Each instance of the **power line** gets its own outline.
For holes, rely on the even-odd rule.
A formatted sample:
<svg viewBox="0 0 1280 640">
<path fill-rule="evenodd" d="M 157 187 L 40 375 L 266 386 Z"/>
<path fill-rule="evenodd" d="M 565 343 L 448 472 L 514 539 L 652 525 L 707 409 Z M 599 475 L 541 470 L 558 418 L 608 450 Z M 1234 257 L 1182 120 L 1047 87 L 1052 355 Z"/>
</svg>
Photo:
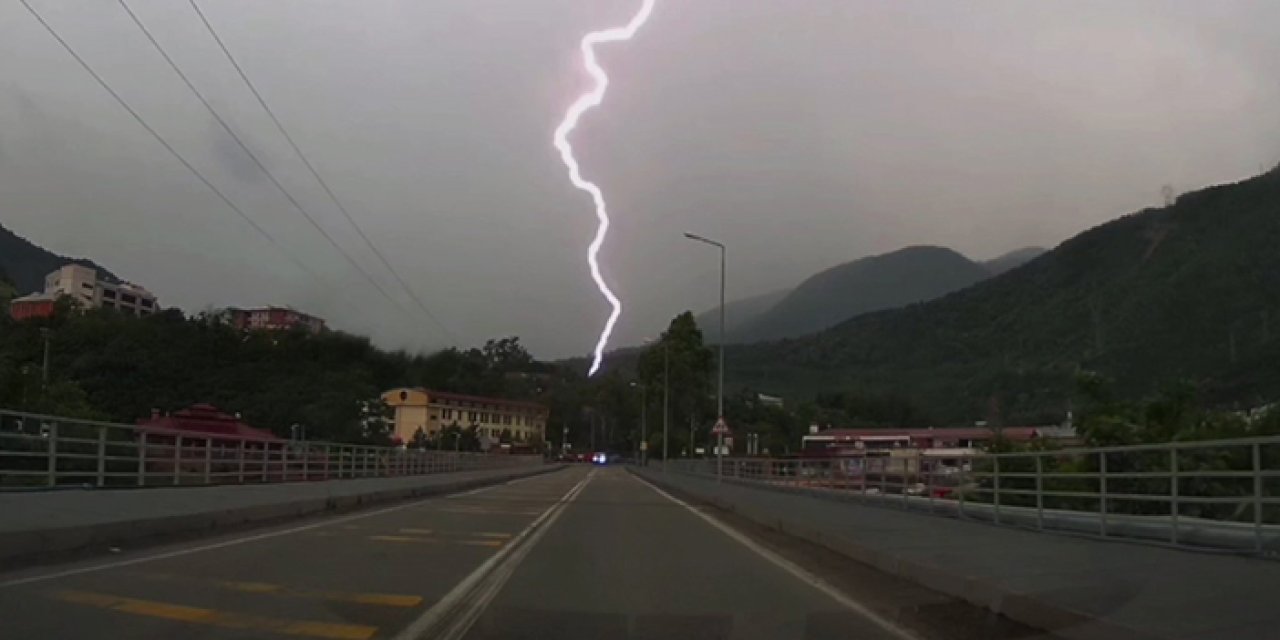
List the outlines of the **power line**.
<svg viewBox="0 0 1280 640">
<path fill-rule="evenodd" d="M 295 153 L 345 218 L 387 270 L 429 319 L 448 337 L 453 340 L 453 335 L 448 329 L 431 311 L 368 236 L 300 148 L 221 38 L 195 0 L 188 1 L 212 37 L 251 92 Z"/>
<path fill-rule="evenodd" d="M 284 250 L 283 246 L 268 232 L 256 222 L 202 174 L 165 139 L 141 117 L 139 113 L 98 74 L 52 27 L 34 7 L 26 0 L 18 0 L 27 10 L 46 30 L 81 66 L 107 92 L 149 133 L 173 156 L 215 194 L 218 198 L 275 247 L 287 258 L 302 270 L 318 280 L 319 276 L 304 264 Z"/>
<path fill-rule="evenodd" d="M 293 206 L 343 257 L 356 270 L 390 302 L 405 311 L 404 307 L 397 301 L 358 263 L 336 241 L 283 185 L 213 107 L 152 34 L 124 0 L 116 0 L 167 63 L 219 124 Z"/>
</svg>

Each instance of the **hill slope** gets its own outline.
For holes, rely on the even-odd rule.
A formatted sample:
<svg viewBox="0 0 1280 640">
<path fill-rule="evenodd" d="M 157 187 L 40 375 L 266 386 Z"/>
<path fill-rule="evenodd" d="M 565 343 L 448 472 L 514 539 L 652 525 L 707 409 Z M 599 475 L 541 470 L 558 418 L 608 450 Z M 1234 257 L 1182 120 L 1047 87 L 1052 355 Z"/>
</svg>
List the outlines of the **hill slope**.
<svg viewBox="0 0 1280 640">
<path fill-rule="evenodd" d="M 781 290 L 726 302 L 725 309 L 726 333 L 733 337 L 746 324 L 771 308 L 789 294 L 791 290 Z M 719 308 L 713 308 L 697 315 L 695 319 L 707 342 L 718 342 L 719 326 Z"/>
<path fill-rule="evenodd" d="M 1025 247 L 1007 253 L 981 263 L 993 277 L 1021 266 L 1047 252 L 1043 247 Z"/>
<path fill-rule="evenodd" d="M 994 406 L 1006 421 L 1061 416 L 1071 396 L 1075 372 L 1084 368 L 1115 378 L 1120 393 L 1143 394 L 1168 381 L 1188 379 L 1198 382 L 1213 401 L 1250 403 L 1280 396 L 1280 340 L 1280 204 L 1280 168 L 1255 178 L 1184 195 L 1173 206 L 1133 214 L 1084 232 L 1023 267 L 931 302 L 860 316 L 822 333 L 794 340 L 733 348 L 727 361 L 737 383 L 806 395 L 823 389 L 862 389 L 892 391 L 911 397 L 941 423 L 963 422 L 987 416 Z"/>
<path fill-rule="evenodd" d="M 952 250 L 940 247 L 918 246 L 852 261 L 821 272 L 809 278 L 766 311 L 745 323 L 736 331 L 728 332 L 732 341 L 751 342 L 797 336 L 821 330 L 863 313 L 897 307 L 934 298 L 971 285 L 987 277 L 986 269 Z"/>
<path fill-rule="evenodd" d="M 36 245 L 0 225 L 0 269 L 8 274 L 19 293 L 23 295 L 44 290 L 44 276 L 68 263 L 77 263 L 97 270 L 102 278 L 113 281 L 119 280 L 114 274 L 90 260 L 61 256 Z"/>
</svg>

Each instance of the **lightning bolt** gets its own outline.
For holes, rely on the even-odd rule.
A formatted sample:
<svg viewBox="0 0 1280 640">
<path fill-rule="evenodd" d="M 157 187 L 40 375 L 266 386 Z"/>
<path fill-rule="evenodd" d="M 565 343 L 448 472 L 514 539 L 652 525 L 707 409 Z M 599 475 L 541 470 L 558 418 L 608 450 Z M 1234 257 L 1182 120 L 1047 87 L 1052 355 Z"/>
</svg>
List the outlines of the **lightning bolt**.
<svg viewBox="0 0 1280 640">
<path fill-rule="evenodd" d="M 594 357 L 588 375 L 594 375 L 601 366 L 604 350 L 622 310 L 622 303 L 606 283 L 600 271 L 598 255 L 609 229 L 610 221 L 603 192 L 597 185 L 583 178 L 568 138 L 585 112 L 601 104 L 609 83 L 609 77 L 596 60 L 595 45 L 630 40 L 649 17 L 653 9 L 655 0 L 643 0 L 640 9 L 625 26 L 590 32 L 583 37 L 580 43 L 585 68 L 594 81 L 594 87 L 577 98 L 571 105 L 554 133 L 553 141 L 569 173 L 570 180 L 574 187 L 589 194 L 594 202 L 598 224 L 596 233 L 588 248 L 587 257 L 591 275 L 599 291 L 613 307 L 594 348 Z"/>
</svg>

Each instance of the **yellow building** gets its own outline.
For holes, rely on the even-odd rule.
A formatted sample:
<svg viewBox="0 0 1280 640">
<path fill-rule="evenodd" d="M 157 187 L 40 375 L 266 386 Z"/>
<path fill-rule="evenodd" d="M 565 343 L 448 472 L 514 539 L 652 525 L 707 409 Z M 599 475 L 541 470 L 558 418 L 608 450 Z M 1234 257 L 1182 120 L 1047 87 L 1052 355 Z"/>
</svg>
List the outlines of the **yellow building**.
<svg viewBox="0 0 1280 640">
<path fill-rule="evenodd" d="M 383 401 L 394 410 L 394 437 L 403 442 L 411 442 L 419 428 L 429 437 L 444 428 L 456 425 L 463 428 L 476 427 L 478 436 L 497 440 L 503 431 L 509 431 L 515 443 L 540 443 L 545 441 L 545 430 L 549 412 L 547 407 L 536 403 L 434 391 L 418 388 L 399 388 L 387 391 L 382 396 Z"/>
</svg>

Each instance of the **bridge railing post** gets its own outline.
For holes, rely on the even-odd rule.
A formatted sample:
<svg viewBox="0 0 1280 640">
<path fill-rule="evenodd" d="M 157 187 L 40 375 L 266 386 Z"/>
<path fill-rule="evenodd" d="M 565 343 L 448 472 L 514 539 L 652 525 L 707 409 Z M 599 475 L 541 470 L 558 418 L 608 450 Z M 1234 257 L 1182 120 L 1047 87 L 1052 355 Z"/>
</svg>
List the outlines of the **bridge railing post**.
<svg viewBox="0 0 1280 640">
<path fill-rule="evenodd" d="M 1106 452 L 1099 452 L 1099 532 L 1102 537 L 1107 537 L 1108 533 L 1108 515 L 1109 507 L 1108 503 L 1107 468 L 1107 456 Z"/>
<path fill-rule="evenodd" d="M 925 475 L 926 483 L 926 490 L 928 494 L 928 507 L 929 513 L 933 513 L 935 509 L 935 492 L 934 488 L 935 484 L 935 466 L 921 456 L 922 471 Z"/>
<path fill-rule="evenodd" d="M 146 464 L 148 447 L 147 446 L 147 433 L 143 431 L 139 433 L 138 445 L 136 483 L 139 488 L 145 486 L 146 480 Z"/>
<path fill-rule="evenodd" d="M 908 507 L 908 491 L 910 475 L 909 464 L 909 457 L 901 457 L 902 467 L 902 471 L 900 491 L 902 496 L 901 506 L 905 509 Z"/>
<path fill-rule="evenodd" d="M 1001 524 L 1000 467 L 1000 459 L 999 455 L 993 455 L 993 494 L 994 520 L 996 524 Z"/>
<path fill-rule="evenodd" d="M 203 484 L 208 485 L 212 483 L 212 451 L 213 439 L 211 436 L 204 439 L 204 457 L 203 480 Z"/>
<path fill-rule="evenodd" d="M 97 427 L 96 486 L 100 488 L 104 487 L 106 483 L 107 434 L 106 427 L 101 425 Z"/>
<path fill-rule="evenodd" d="M 1171 448 L 1169 452 L 1170 486 L 1170 519 L 1171 523 L 1170 534 L 1170 543 L 1176 546 L 1179 542 L 1179 521 L 1180 511 L 1179 492 L 1180 488 L 1179 467 L 1179 453 L 1176 446 Z"/>
<path fill-rule="evenodd" d="M 246 441 L 242 438 L 237 441 L 237 472 L 238 484 L 245 484 L 246 453 Z"/>
<path fill-rule="evenodd" d="M 1042 456 L 1036 454 L 1035 459 L 1035 486 L 1036 508 L 1036 515 L 1037 529 L 1043 530 L 1044 500 L 1043 473 L 1043 463 Z"/>
<path fill-rule="evenodd" d="M 1253 497 L 1255 552 L 1260 554 L 1263 550 L 1263 489 L 1261 444 L 1255 443 L 1251 446 L 1253 481 Z"/>
<path fill-rule="evenodd" d="M 180 484 L 181 480 L 182 451 L 183 439 L 182 435 L 176 435 L 174 442 L 173 462 L 174 466 L 173 473 L 172 484 L 176 486 Z"/>
<path fill-rule="evenodd" d="M 57 457 L 58 459 L 58 438 L 59 434 L 58 423 L 55 421 L 51 421 L 47 429 L 46 442 L 46 468 L 47 476 L 46 480 L 48 487 L 56 486 L 57 482 L 58 468 Z"/>
</svg>

